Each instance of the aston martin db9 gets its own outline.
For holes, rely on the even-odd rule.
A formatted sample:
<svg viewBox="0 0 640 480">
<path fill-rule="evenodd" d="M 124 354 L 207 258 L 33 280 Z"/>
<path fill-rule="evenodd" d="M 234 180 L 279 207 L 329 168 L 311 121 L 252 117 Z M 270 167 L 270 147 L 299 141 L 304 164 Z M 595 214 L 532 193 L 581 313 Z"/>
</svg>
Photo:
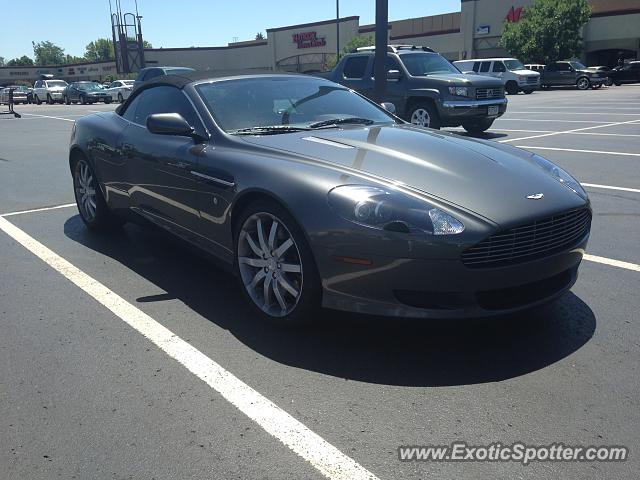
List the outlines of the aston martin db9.
<svg viewBox="0 0 640 480">
<path fill-rule="evenodd" d="M 579 183 L 563 169 L 540 156 L 510 146 L 423 128 L 404 122 L 379 105 L 342 86 L 320 78 L 283 74 L 216 77 L 187 73 L 146 81 L 114 112 L 100 112 L 77 120 L 72 132 L 69 161 L 80 216 L 88 228 L 97 231 L 119 226 L 128 219 L 143 218 L 220 258 L 234 270 L 248 301 L 263 318 L 288 326 L 304 323 L 318 307 L 389 316 L 446 318 L 493 315 L 532 307 L 557 298 L 573 286 L 590 232 L 591 214 L 590 201 Z"/>
</svg>

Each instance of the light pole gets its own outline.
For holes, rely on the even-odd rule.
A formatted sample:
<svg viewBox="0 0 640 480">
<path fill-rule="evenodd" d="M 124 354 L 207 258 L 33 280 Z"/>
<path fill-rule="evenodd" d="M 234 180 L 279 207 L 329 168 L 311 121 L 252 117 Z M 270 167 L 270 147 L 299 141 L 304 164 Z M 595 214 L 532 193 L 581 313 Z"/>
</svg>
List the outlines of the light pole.
<svg viewBox="0 0 640 480">
<path fill-rule="evenodd" d="M 376 0 L 375 54 L 374 73 L 375 80 L 374 85 L 374 90 L 373 95 L 376 102 L 381 102 L 386 88 L 386 69 L 387 47 L 388 23 L 388 0 Z"/>
<path fill-rule="evenodd" d="M 340 47 L 339 40 L 340 42 L 339 27 L 339 0 L 336 0 L 336 65 L 339 60 L 340 52 Z"/>
</svg>

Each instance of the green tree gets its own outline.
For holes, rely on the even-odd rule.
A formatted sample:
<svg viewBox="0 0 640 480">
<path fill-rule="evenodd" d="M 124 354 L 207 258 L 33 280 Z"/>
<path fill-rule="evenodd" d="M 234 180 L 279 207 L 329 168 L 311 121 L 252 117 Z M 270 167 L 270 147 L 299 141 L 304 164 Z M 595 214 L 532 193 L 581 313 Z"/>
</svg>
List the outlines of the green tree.
<svg viewBox="0 0 640 480">
<path fill-rule="evenodd" d="M 263 33 L 262 32 L 258 32 L 255 36 L 255 40 L 264 40 L 264 38 L 265 38 Z"/>
<path fill-rule="evenodd" d="M 64 64 L 71 64 L 87 62 L 87 59 L 84 57 L 79 57 L 70 55 L 66 54 L 68 55 L 65 55 Z"/>
<path fill-rule="evenodd" d="M 147 40 L 143 40 L 143 48 L 146 49 L 151 49 L 153 48 L 152 44 L 148 41 Z"/>
<path fill-rule="evenodd" d="M 6 66 L 5 65 L 5 61 L 4 57 L 1 57 L 0 55 L 0 67 Z"/>
<path fill-rule="evenodd" d="M 356 36 L 349 40 L 342 49 L 341 56 L 348 53 L 357 48 L 370 46 L 374 46 L 375 42 L 373 36 L 369 35 L 367 36 Z M 340 58 L 334 57 L 327 62 L 327 68 L 333 69 Z"/>
<path fill-rule="evenodd" d="M 519 22 L 505 22 L 502 37 L 500 43 L 510 54 L 527 63 L 549 63 L 578 56 L 582 49 L 582 28 L 590 18 L 591 10 L 587 0 L 538 0 L 532 6 L 525 9 Z"/>
<path fill-rule="evenodd" d="M 41 41 L 40 43 L 32 42 L 36 64 L 41 65 L 56 65 L 63 64 L 65 61 L 64 49 L 56 45 L 49 41 Z"/>
<path fill-rule="evenodd" d="M 99 38 L 86 45 L 84 57 L 85 57 L 87 61 L 98 61 L 111 60 L 115 58 L 115 55 L 112 41 L 106 38 Z"/>
<path fill-rule="evenodd" d="M 25 55 L 21 57 L 10 60 L 6 63 L 6 66 L 32 66 L 34 65 L 34 61 L 29 57 Z"/>
</svg>

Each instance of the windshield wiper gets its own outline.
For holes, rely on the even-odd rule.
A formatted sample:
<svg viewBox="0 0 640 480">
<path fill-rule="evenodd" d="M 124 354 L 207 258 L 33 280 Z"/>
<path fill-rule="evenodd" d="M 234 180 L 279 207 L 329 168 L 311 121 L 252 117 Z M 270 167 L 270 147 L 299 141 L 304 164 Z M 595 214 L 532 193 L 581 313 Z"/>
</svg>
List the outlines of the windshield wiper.
<svg viewBox="0 0 640 480">
<path fill-rule="evenodd" d="M 228 132 L 231 134 L 238 135 L 272 134 L 287 133 L 293 132 L 306 131 L 310 129 L 306 127 L 298 127 L 286 125 L 275 125 L 273 126 L 257 126 L 246 128 L 239 129 Z"/>
<path fill-rule="evenodd" d="M 346 118 L 332 119 L 316 122 L 309 125 L 309 128 L 314 129 L 331 126 L 343 124 L 358 124 L 369 125 L 375 122 L 370 119 L 355 117 L 348 117 Z"/>
</svg>

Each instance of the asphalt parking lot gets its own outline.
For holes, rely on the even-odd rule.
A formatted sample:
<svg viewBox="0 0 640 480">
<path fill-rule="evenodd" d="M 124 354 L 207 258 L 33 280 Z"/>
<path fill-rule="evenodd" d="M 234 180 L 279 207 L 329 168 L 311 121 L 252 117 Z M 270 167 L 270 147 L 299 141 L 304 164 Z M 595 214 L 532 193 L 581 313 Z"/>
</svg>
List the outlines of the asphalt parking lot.
<svg viewBox="0 0 640 480">
<path fill-rule="evenodd" d="M 586 186 L 594 211 L 591 239 L 577 285 L 556 303 L 530 313 L 498 318 L 449 322 L 382 319 L 324 311 L 321 324 L 310 331 L 279 332 L 254 319 L 232 277 L 188 248 L 154 230 L 127 225 L 121 233 L 101 236 L 86 232 L 75 208 L 67 157 L 69 136 L 75 118 L 96 111 L 113 110 L 115 105 L 17 105 L 22 119 L 0 117 L 0 408 L 0 478 L 154 479 L 184 478 L 345 479 L 540 479 L 635 479 L 640 468 L 640 300 L 640 84 L 586 91 L 554 90 L 510 97 L 508 111 L 484 137 L 536 152 L 563 166 Z M 509 443 L 628 446 L 631 454 L 627 462 L 537 463 L 399 462 L 399 445 L 446 445 L 456 440 L 472 444 Z M 184 358 L 154 336 L 162 327 L 203 356 Z M 100 282 L 106 295 L 121 296 L 124 310 L 107 309 L 86 279 Z M 122 317 L 142 319 L 154 328 L 145 336 Z"/>
</svg>

